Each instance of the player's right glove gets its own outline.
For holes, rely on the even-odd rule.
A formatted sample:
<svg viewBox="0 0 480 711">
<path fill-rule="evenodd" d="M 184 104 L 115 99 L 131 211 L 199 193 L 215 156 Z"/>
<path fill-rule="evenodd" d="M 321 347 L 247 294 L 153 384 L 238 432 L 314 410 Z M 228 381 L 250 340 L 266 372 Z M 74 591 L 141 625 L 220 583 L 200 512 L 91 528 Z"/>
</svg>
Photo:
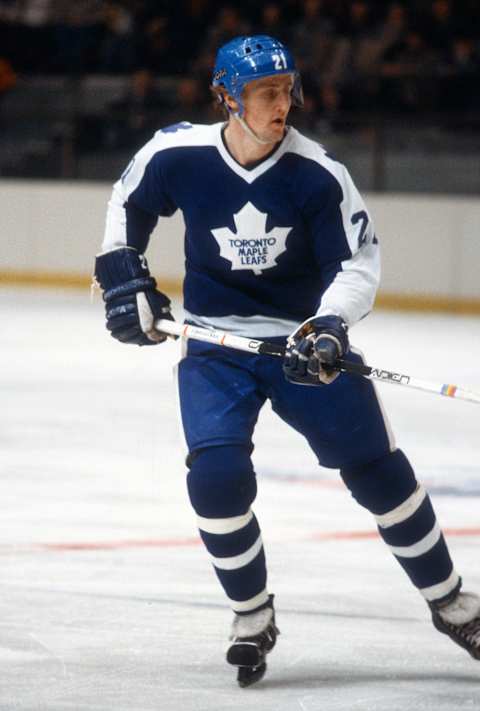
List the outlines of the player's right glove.
<svg viewBox="0 0 480 711">
<path fill-rule="evenodd" d="M 154 345 L 166 340 L 167 335 L 156 330 L 153 325 L 158 318 L 174 320 L 171 314 L 170 301 L 166 295 L 156 289 L 156 281 L 150 274 L 145 257 L 132 247 L 124 247 L 96 256 L 94 276 L 103 290 L 103 298 L 105 302 L 107 327 L 113 337 L 122 342 L 140 345 Z"/>
<path fill-rule="evenodd" d="M 349 350 L 349 343 L 347 333 L 347 325 L 340 317 L 332 315 L 311 318 L 301 325 L 287 340 L 287 346 L 283 365 L 283 369 L 286 379 L 293 383 L 307 385 L 331 384 L 340 373 L 332 367 L 336 360 L 344 355 Z"/>
</svg>

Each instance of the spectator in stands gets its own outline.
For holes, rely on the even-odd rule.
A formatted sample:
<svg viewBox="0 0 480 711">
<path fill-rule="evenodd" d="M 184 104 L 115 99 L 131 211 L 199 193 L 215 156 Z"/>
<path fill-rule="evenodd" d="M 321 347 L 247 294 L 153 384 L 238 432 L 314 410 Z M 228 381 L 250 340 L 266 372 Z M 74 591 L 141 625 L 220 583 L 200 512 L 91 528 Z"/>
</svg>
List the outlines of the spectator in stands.
<svg viewBox="0 0 480 711">
<path fill-rule="evenodd" d="M 1 54 L 16 66 L 17 53 L 21 48 L 18 36 L 17 22 L 18 8 L 18 0 L 0 0 L 0 48 Z"/>
<path fill-rule="evenodd" d="M 332 59 L 331 84 L 339 89 L 341 106 L 346 109 L 370 111 L 375 104 L 378 91 L 379 82 L 376 76 L 376 67 L 378 60 L 378 33 L 379 23 L 372 10 L 371 5 L 364 0 L 354 0 L 350 5 L 339 30 L 341 36 L 336 44 Z"/>
<path fill-rule="evenodd" d="M 265 34 L 279 39 L 283 42 L 287 42 L 289 33 L 282 14 L 282 5 L 278 2 L 268 2 L 262 6 L 257 32 L 260 34 Z"/>
<path fill-rule="evenodd" d="M 480 65 L 479 56 L 476 50 L 475 43 L 471 37 L 465 36 L 459 36 L 454 38 L 448 53 L 446 67 L 446 75 L 441 84 L 441 102 L 444 109 L 452 112 L 478 110 L 480 106 L 480 100 L 478 88 L 480 84 Z"/>
<path fill-rule="evenodd" d="M 99 49 L 99 56 L 98 71 L 111 74 L 128 73 L 132 70 L 135 62 L 135 54 L 132 30 L 133 24 L 132 14 L 118 2 L 106 2 L 103 8 L 103 36 Z"/>
<path fill-rule="evenodd" d="M 17 81 L 17 76 L 13 69 L 13 68 L 9 61 L 5 58 L 0 56 L 0 104 L 3 97 L 8 91 L 14 87 Z"/>
<path fill-rule="evenodd" d="M 165 101 L 155 86 L 155 78 L 150 70 L 143 68 L 134 72 L 131 77 L 130 86 L 125 96 L 119 100 L 111 103 L 109 108 L 107 128 L 105 138 L 106 147 L 112 149 L 125 148 L 135 148 L 143 144 L 151 138 L 159 126 L 161 111 L 165 109 Z"/>
<path fill-rule="evenodd" d="M 450 0 L 432 0 L 430 8 L 425 18 L 423 26 L 423 35 L 428 38 L 428 44 L 440 53 L 446 55 L 452 43 L 460 21 L 459 14 L 454 17 L 452 6 Z"/>
<path fill-rule="evenodd" d="M 191 68 L 192 61 L 197 57 L 207 33 L 214 20 L 214 12 L 212 0 L 183 0 L 179 5 L 178 10 L 174 15 L 172 19 L 173 29 L 177 59 L 180 72 L 185 73 Z"/>
<path fill-rule="evenodd" d="M 11 23 L 15 22 L 18 11 L 19 5 L 19 0 L 0 0 L 0 22 Z"/>
<path fill-rule="evenodd" d="M 329 67 L 332 54 L 335 48 L 335 27 L 332 19 L 326 11 L 323 0 L 302 0 L 302 19 L 293 26 L 292 49 L 299 67 L 301 71 L 313 71 L 317 73 L 324 73 Z"/>
<path fill-rule="evenodd" d="M 394 1 L 387 8 L 383 22 L 373 20 L 367 21 L 368 15 L 366 3 L 358 3 L 356 11 L 353 6 L 354 17 L 350 19 L 348 24 L 356 27 L 356 31 L 340 41 L 334 60 L 334 70 L 338 77 L 337 82 L 341 89 L 341 101 L 344 108 L 354 110 L 359 109 L 370 111 L 378 106 L 381 90 L 381 69 L 384 56 L 393 47 L 404 41 L 409 26 L 407 13 L 405 7 L 402 3 Z M 334 98 L 330 91 L 324 94 L 325 103 L 333 109 L 332 102 Z"/>
<path fill-rule="evenodd" d="M 17 71 L 32 73 L 45 72 L 49 70 L 50 66 L 49 60 L 51 53 L 51 30 L 50 26 L 51 0 L 0 0 L 0 50 L 12 63 Z"/>
<path fill-rule="evenodd" d="M 102 32 L 102 20 L 103 4 L 101 0 L 84 0 L 78 3 L 73 3 L 66 0 L 51 0 L 52 19 L 54 26 L 54 47 L 53 68 L 60 73 L 69 74 L 80 74 L 96 68 L 98 46 Z"/>
<path fill-rule="evenodd" d="M 136 51 L 139 65 L 147 68 L 156 75 L 165 75 L 178 74 L 181 70 L 183 66 L 178 61 L 176 49 L 173 39 L 173 33 L 169 18 L 166 14 L 153 16 L 147 23 L 142 34 L 138 39 Z"/>
<path fill-rule="evenodd" d="M 248 34 L 250 27 L 248 22 L 244 20 L 239 11 L 233 4 L 225 4 L 220 9 L 214 23 L 211 27 L 207 34 L 206 41 L 201 51 L 209 53 L 216 48 L 222 45 L 232 38 L 239 35 Z"/>
<path fill-rule="evenodd" d="M 460 13 L 459 30 L 458 34 L 462 36 L 469 36 L 477 42 L 480 42 L 480 8 L 478 0 L 463 0 L 463 2 L 454 6 L 454 16 L 457 18 Z"/>
<path fill-rule="evenodd" d="M 135 73 L 125 107 L 130 106 L 128 124 L 142 123 L 141 112 L 146 110 L 150 101 L 156 104 L 151 77 L 191 74 L 208 85 L 216 47 L 256 25 L 258 32 L 270 34 L 291 42 L 304 78 L 308 106 L 300 120 L 305 131 L 315 124 L 315 114 L 333 124 L 341 110 L 368 111 L 384 108 L 407 111 L 430 109 L 454 111 L 478 109 L 478 83 L 480 39 L 480 0 L 386 0 L 266 0 L 265 4 L 254 0 L 220 3 L 209 0 L 85 0 L 76 3 L 65 0 L 0 0 L 0 52 L 16 72 L 77 74 L 91 71 L 115 74 L 129 74 L 135 67 L 148 70 Z M 185 105 L 185 113 L 195 118 L 197 111 L 188 103 L 192 98 L 203 106 L 198 110 L 202 117 L 206 105 L 203 97 L 196 97 L 195 81 L 180 82 L 178 102 Z"/>
<path fill-rule="evenodd" d="M 428 46 L 424 37 L 419 30 L 412 28 L 406 33 L 405 38 L 386 52 L 381 70 L 382 74 L 382 103 L 384 108 L 397 112 L 402 111 L 411 112 L 435 109 L 437 104 L 437 84 L 433 79 L 438 66 L 438 55 Z"/>
<path fill-rule="evenodd" d="M 380 24 L 374 37 L 371 37 L 367 45 L 371 54 L 369 61 L 371 65 L 378 69 L 384 55 L 388 50 L 399 43 L 404 40 L 409 27 L 409 19 L 405 5 L 399 1 L 394 1 L 388 6 L 385 18 Z"/>
<path fill-rule="evenodd" d="M 204 48 L 190 65 L 190 72 L 199 78 L 205 86 L 208 86 L 210 82 L 215 60 L 215 50 Z"/>
<path fill-rule="evenodd" d="M 205 85 L 201 83 L 197 77 L 186 76 L 178 81 L 172 107 L 167 110 L 163 110 L 158 117 L 157 130 L 163 126 L 171 125 L 185 120 L 191 123 L 200 123 L 213 122 L 219 119 L 212 110 L 210 94 L 205 92 Z"/>
<path fill-rule="evenodd" d="M 334 105 L 336 112 L 340 100 L 338 92 L 339 74 L 335 62 L 339 39 L 336 33 L 336 28 L 331 9 L 324 0 L 302 0 L 302 18 L 293 26 L 292 35 L 292 48 L 302 73 L 306 102 L 305 112 L 299 112 L 298 116 L 303 131 L 312 131 L 315 124 L 315 113 L 319 112 L 324 117 L 324 109 L 328 100 L 329 108 Z"/>
<path fill-rule="evenodd" d="M 458 36 L 453 41 L 449 51 L 449 62 L 452 69 L 452 74 L 457 74 L 458 76 L 469 75 L 474 75 L 478 74 L 479 68 L 479 57 L 475 47 L 475 43 L 470 37 Z"/>
<path fill-rule="evenodd" d="M 192 123 L 199 123 L 204 120 L 207 107 L 210 103 L 198 80 L 193 77 L 184 77 L 178 82 L 175 100 L 175 104 L 178 109 L 178 113 L 182 120 L 188 120 Z"/>
<path fill-rule="evenodd" d="M 289 31 L 298 20 L 299 19 L 301 0 L 281 0 L 282 16 L 284 22 L 289 30 Z M 251 0 L 254 8 L 256 4 L 256 0 Z M 324 1 L 335 2 L 335 0 L 326 0 Z"/>
<path fill-rule="evenodd" d="M 365 0 L 352 0 L 347 6 L 347 11 L 343 17 L 343 21 L 338 28 L 339 34 L 354 41 L 372 36 L 376 23 L 376 18 L 370 3 Z"/>
</svg>

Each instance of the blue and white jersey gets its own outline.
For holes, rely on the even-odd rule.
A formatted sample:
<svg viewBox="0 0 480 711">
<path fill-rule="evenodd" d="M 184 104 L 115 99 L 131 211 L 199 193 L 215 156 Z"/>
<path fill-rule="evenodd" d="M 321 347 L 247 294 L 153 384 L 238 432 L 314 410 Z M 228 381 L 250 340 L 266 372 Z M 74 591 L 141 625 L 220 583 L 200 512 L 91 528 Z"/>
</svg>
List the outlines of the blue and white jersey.
<svg viewBox="0 0 480 711">
<path fill-rule="evenodd" d="M 185 122 L 161 130 L 138 152 L 114 188 L 109 206 L 103 252 L 130 245 L 144 253 L 159 216 L 171 216 L 178 208 L 182 211 L 186 228 L 185 240 L 186 272 L 184 283 L 184 305 L 187 318 L 195 323 L 230 331 L 238 335 L 254 337 L 284 336 L 291 332 L 303 321 L 315 315 L 337 314 L 350 326 L 371 311 L 380 274 L 378 244 L 368 212 L 345 167 L 330 157 L 320 145 L 289 127 L 283 140 L 270 155 L 252 167 L 242 167 L 230 154 L 224 142 L 222 131 L 224 124 L 194 125 Z"/>
</svg>

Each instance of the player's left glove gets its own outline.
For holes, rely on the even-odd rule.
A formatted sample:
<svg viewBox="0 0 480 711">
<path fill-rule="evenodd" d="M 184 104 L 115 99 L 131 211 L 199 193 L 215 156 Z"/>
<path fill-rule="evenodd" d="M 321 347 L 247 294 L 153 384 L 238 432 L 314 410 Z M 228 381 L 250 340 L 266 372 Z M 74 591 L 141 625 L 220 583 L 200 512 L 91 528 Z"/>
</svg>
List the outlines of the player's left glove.
<svg viewBox="0 0 480 711">
<path fill-rule="evenodd" d="M 311 385 L 331 384 L 340 373 L 331 366 L 348 351 L 349 347 L 346 324 L 340 317 L 332 315 L 311 318 L 301 325 L 287 340 L 287 347 L 283 365 L 284 372 L 286 379 L 296 384 Z"/>
</svg>

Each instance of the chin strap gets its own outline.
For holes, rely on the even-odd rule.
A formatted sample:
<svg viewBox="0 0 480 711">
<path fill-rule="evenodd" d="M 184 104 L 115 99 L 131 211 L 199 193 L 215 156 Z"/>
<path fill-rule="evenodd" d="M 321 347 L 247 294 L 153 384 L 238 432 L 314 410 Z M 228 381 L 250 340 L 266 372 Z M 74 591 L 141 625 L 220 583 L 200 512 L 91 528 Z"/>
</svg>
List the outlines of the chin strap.
<svg viewBox="0 0 480 711">
<path fill-rule="evenodd" d="M 272 144 L 272 141 L 264 140 L 257 136 L 251 128 L 249 127 L 244 118 L 233 112 L 230 114 L 239 122 L 243 129 L 247 134 L 253 140 L 260 145 L 268 145 Z"/>
</svg>

